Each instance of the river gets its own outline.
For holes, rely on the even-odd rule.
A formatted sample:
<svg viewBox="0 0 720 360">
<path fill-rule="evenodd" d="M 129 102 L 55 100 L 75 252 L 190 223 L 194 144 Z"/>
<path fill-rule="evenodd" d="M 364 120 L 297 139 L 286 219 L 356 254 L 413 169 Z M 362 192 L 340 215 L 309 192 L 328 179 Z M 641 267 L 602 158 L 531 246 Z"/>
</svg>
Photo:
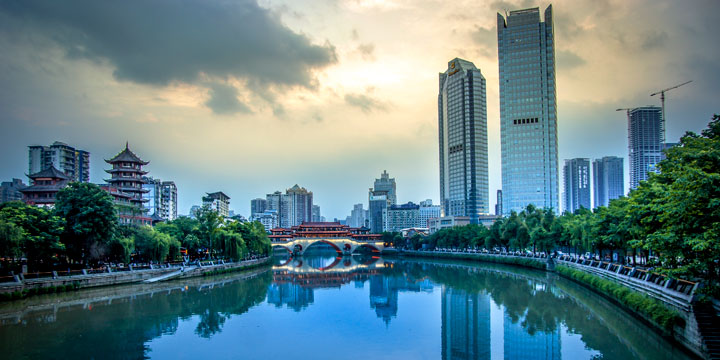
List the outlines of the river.
<svg viewBox="0 0 720 360">
<path fill-rule="evenodd" d="M 277 256 L 272 267 L 210 277 L 180 280 L 157 284 L 140 284 L 30 297 L 24 300 L 0 304 L 0 353 L 4 359 L 36 359 L 59 358 L 86 359 L 356 359 L 664 359 L 688 359 L 687 355 L 622 310 L 585 288 L 551 273 L 510 266 L 454 261 L 436 261 L 374 257 L 369 255 L 337 257 L 334 253 L 320 253 L 294 258 Z"/>
</svg>

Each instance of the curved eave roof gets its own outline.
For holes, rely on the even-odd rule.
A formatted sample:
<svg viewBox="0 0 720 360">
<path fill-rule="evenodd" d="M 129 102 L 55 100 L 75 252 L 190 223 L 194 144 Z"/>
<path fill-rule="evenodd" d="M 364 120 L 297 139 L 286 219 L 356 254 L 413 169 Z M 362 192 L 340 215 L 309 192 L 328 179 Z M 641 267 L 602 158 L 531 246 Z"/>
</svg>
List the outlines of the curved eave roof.
<svg viewBox="0 0 720 360">
<path fill-rule="evenodd" d="M 131 151 L 130 151 L 126 143 L 126 148 L 110 160 L 104 160 L 108 163 L 123 162 L 128 162 L 139 163 L 143 165 L 149 164 L 149 162 L 144 161 Z"/>
</svg>

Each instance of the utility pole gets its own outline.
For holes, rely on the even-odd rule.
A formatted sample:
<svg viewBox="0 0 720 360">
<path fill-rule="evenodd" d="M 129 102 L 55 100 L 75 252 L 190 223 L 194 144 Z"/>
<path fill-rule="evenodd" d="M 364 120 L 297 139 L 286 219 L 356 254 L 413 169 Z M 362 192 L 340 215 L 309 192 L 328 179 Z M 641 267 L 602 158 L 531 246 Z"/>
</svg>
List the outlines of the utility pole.
<svg viewBox="0 0 720 360">
<path fill-rule="evenodd" d="M 676 89 L 693 81 L 691 80 L 681 84 L 665 89 L 656 92 L 651 94 L 650 96 L 654 96 L 660 94 L 662 111 L 662 143 L 665 144 L 665 134 L 666 124 L 665 101 L 665 92 L 671 90 Z"/>
</svg>

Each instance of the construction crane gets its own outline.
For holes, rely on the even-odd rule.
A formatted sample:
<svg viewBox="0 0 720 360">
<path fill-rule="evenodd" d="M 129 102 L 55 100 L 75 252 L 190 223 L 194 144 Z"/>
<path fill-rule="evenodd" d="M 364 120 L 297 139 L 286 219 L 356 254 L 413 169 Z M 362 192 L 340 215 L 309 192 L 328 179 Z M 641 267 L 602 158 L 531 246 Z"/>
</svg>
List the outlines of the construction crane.
<svg viewBox="0 0 720 360">
<path fill-rule="evenodd" d="M 688 84 L 693 81 L 691 80 L 681 84 L 665 89 L 656 92 L 651 94 L 650 96 L 654 96 L 660 94 L 662 111 L 662 139 L 663 145 L 665 142 L 665 133 L 666 123 L 665 100 L 665 92 L 668 91 L 678 88 L 684 85 Z"/>
</svg>

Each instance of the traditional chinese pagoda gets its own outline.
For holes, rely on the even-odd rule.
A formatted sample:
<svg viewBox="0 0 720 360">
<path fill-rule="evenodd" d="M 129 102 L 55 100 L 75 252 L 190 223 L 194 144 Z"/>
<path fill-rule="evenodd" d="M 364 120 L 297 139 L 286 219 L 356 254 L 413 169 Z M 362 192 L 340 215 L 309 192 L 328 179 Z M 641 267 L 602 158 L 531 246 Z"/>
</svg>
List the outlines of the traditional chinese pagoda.
<svg viewBox="0 0 720 360">
<path fill-rule="evenodd" d="M 126 142 L 126 148 L 110 160 L 104 160 L 113 167 L 105 172 L 111 174 L 111 179 L 107 179 L 109 191 L 116 201 L 116 205 L 120 222 L 124 224 L 150 224 L 152 220 L 145 214 L 145 210 L 143 203 L 149 200 L 142 196 L 150 190 L 142 188 L 145 181 L 142 177 L 149 172 L 141 170 L 143 166 L 149 163 L 140 159 L 137 155 L 130 151 Z"/>
<path fill-rule="evenodd" d="M 57 192 L 66 186 L 72 179 L 64 173 L 52 166 L 36 173 L 28 175 L 31 181 L 31 185 L 20 190 L 23 195 L 23 201 L 29 205 L 54 207 Z"/>
</svg>

